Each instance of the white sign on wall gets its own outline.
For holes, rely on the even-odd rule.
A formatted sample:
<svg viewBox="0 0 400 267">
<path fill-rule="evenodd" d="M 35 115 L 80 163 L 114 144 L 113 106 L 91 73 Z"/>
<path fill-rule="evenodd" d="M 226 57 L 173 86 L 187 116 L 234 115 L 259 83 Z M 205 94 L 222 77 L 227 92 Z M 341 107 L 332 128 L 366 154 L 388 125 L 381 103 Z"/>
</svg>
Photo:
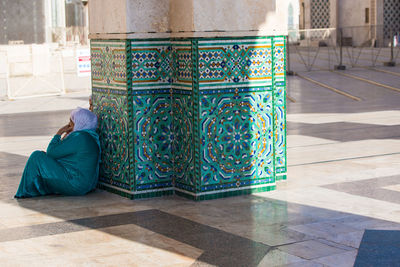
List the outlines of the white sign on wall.
<svg viewBox="0 0 400 267">
<path fill-rule="evenodd" d="M 91 64 L 90 51 L 89 49 L 85 49 L 83 50 L 77 50 L 77 71 L 78 77 L 86 77 L 91 75 Z"/>
</svg>

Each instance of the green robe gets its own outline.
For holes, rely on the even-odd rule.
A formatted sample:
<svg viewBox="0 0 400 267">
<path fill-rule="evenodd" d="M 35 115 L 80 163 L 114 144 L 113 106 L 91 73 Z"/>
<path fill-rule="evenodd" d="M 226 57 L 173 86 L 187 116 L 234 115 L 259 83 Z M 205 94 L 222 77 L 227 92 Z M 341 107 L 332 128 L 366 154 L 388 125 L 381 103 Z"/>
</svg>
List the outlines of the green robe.
<svg viewBox="0 0 400 267">
<path fill-rule="evenodd" d="M 98 180 L 100 156 L 100 147 L 99 138 L 96 132 L 92 130 L 73 131 L 69 136 L 62 140 L 60 135 L 55 135 L 48 146 L 47 153 L 40 151 L 33 152 L 29 158 L 26 164 L 19 187 L 15 196 L 17 198 L 32 197 L 52 194 L 73 195 L 83 195 L 91 191 L 96 187 Z"/>
</svg>

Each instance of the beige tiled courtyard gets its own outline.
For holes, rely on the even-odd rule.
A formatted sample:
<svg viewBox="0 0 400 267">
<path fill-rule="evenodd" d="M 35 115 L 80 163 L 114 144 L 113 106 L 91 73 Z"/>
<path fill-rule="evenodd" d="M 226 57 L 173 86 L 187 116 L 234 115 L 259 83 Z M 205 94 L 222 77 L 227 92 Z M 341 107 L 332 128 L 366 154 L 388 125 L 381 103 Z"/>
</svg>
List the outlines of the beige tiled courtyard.
<svg viewBox="0 0 400 267">
<path fill-rule="evenodd" d="M 53 134 L 67 121 L 70 110 L 77 106 L 87 106 L 88 93 L 82 93 L 0 102 L 0 266 L 266 266 L 353 266 L 365 230 L 400 230 L 400 92 L 328 71 L 301 72 L 302 75 L 361 98 L 359 102 L 296 76 L 288 77 L 288 93 L 295 102 L 288 101 L 288 181 L 278 183 L 276 191 L 221 199 L 196 202 L 176 196 L 139 200 L 131 200 L 100 190 L 83 197 L 52 196 L 19 200 L 13 198 L 26 161 L 31 152 L 38 149 L 44 150 Z M 363 69 L 352 69 L 344 72 L 396 88 L 400 88 L 400 66 L 388 70 L 399 75 Z"/>
</svg>

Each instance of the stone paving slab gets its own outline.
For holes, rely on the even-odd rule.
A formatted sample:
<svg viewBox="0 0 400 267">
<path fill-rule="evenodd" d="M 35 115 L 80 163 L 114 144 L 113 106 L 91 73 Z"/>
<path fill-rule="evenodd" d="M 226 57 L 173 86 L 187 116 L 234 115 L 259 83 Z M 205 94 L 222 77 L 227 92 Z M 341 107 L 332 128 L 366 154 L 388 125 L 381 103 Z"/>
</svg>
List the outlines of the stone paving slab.
<svg viewBox="0 0 400 267">
<path fill-rule="evenodd" d="M 0 261 L 2 266 L 84 265 L 180 266 L 352 266 L 356 259 L 369 262 L 364 253 L 358 253 L 366 229 L 400 230 L 400 205 L 398 198 L 400 183 L 399 93 L 375 88 L 370 84 L 344 77 L 338 81 L 338 75 L 328 72 L 312 73 L 313 78 L 333 83 L 339 88 L 359 94 L 363 101 L 357 102 L 296 77 L 288 77 L 289 92 L 296 102 L 288 102 L 288 139 L 289 173 L 287 182 L 279 183 L 277 191 L 199 202 L 195 202 L 176 196 L 132 201 L 100 190 L 81 197 L 50 196 L 32 199 L 17 200 L 13 199 L 26 159 L 33 150 L 44 149 L 55 131 L 64 124 L 73 108 L 87 105 L 88 93 L 0 102 Z M 391 75 L 392 83 L 398 81 L 399 77 Z M 391 244 L 387 243 L 388 251 L 392 251 Z M 379 264 L 380 254 L 375 259 Z"/>
</svg>

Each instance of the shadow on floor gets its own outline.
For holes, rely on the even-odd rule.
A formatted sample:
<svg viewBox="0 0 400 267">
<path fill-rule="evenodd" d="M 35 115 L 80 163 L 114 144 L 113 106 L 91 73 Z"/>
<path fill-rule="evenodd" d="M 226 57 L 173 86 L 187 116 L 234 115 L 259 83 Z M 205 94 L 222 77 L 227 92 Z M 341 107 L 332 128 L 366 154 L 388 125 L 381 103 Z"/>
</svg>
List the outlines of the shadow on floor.
<svg viewBox="0 0 400 267">
<path fill-rule="evenodd" d="M 288 135 L 302 135 L 325 139 L 342 142 L 346 142 L 379 139 L 400 139 L 400 125 L 386 126 L 374 124 L 352 123 L 348 122 L 322 123 L 314 124 L 294 122 L 288 122 Z"/>
<path fill-rule="evenodd" d="M 342 244 L 333 239 L 339 234 L 326 229 L 318 229 L 323 225 L 335 225 L 340 228 L 347 227 L 352 231 L 359 232 L 364 230 L 349 227 L 346 223 L 368 223 L 388 225 L 400 229 L 400 224 L 347 213 L 303 205 L 251 195 L 197 202 L 174 196 L 143 200 L 130 200 L 98 190 L 94 193 L 81 197 L 50 196 L 19 200 L 12 199 L 11 187 L 17 188 L 18 182 L 15 170 L 10 172 L 0 171 L 1 180 L 8 186 L 7 196 L 1 195 L 1 201 L 61 219 L 64 221 L 9 228 L 0 230 L 0 242 L 63 234 L 94 229 L 136 242 L 189 257 L 185 253 L 145 235 L 138 238 L 111 228 L 117 226 L 137 226 L 198 249 L 203 252 L 194 265 L 205 264 L 220 266 L 257 266 L 270 251 L 277 249 L 293 249 L 297 253 L 306 253 L 302 257 L 309 259 L 326 256 L 321 252 L 303 251 L 302 243 L 311 241 L 334 250 L 336 254 L 356 249 L 358 245 Z M 13 162 L 17 163 L 16 168 L 20 170 L 26 158 L 3 152 L 0 156 L 0 168 Z M 357 186 L 349 188 L 345 183 L 326 187 L 336 190 L 345 190 L 350 194 L 356 193 Z M 96 206 L 109 205 L 114 207 L 116 213 L 106 214 L 96 211 Z M 133 211 L 118 212 L 118 205 L 130 206 Z M 378 187 L 393 183 L 393 176 L 388 183 L 381 183 Z M 300 231 L 304 229 L 311 229 L 311 233 Z M 139 206 L 141 210 L 136 210 Z"/>
<path fill-rule="evenodd" d="M 50 112 L 32 112 L 26 113 L 8 114 L 0 115 L 0 137 L 27 136 L 51 136 L 55 134 L 61 127 L 69 122 L 70 111 L 54 111 Z"/>
</svg>

